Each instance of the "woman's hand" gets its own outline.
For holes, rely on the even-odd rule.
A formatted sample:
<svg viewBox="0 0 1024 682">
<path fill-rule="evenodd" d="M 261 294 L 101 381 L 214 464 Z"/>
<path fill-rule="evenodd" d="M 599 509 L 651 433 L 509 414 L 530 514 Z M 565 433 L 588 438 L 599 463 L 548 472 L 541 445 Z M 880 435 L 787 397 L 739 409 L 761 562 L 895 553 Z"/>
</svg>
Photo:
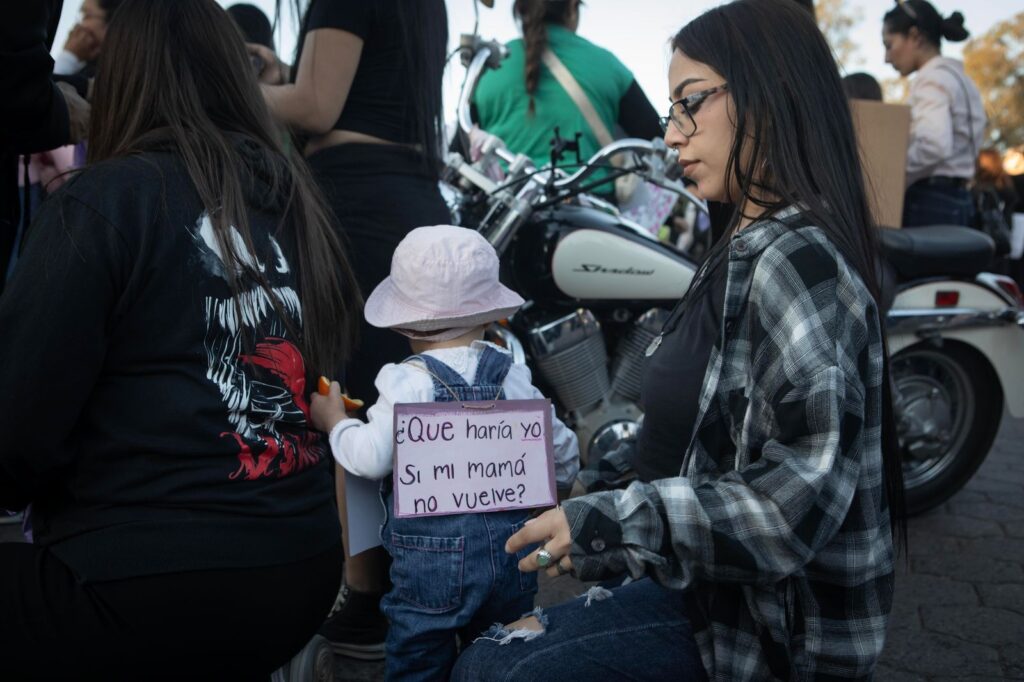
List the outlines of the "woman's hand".
<svg viewBox="0 0 1024 682">
<path fill-rule="evenodd" d="M 329 434 L 339 422 L 350 417 L 345 411 L 339 382 L 331 382 L 328 394 L 314 393 L 311 398 L 310 415 L 310 420 L 314 428 Z"/>
<path fill-rule="evenodd" d="M 76 24 L 71 30 L 65 44 L 64 49 L 72 54 L 82 62 L 89 62 L 94 60 L 98 57 L 101 44 L 93 32 L 80 24 Z"/>
<path fill-rule="evenodd" d="M 573 568 L 571 559 L 568 555 L 572 543 L 570 527 L 566 516 L 561 507 L 556 507 L 533 519 L 528 520 L 522 529 L 510 537 L 505 547 L 506 553 L 514 553 L 523 547 L 538 542 L 542 543 L 540 548 L 519 561 L 519 569 L 524 572 L 532 572 L 541 568 L 537 560 L 538 552 L 542 549 L 547 551 L 552 557 L 546 571 L 549 576 L 556 576 L 570 572 Z"/>
<path fill-rule="evenodd" d="M 289 67 L 281 61 L 273 51 L 264 45 L 253 43 L 246 43 L 246 48 L 251 57 L 258 59 L 262 63 L 262 67 L 257 76 L 259 82 L 270 85 L 280 85 L 286 83 L 289 73 Z"/>
</svg>

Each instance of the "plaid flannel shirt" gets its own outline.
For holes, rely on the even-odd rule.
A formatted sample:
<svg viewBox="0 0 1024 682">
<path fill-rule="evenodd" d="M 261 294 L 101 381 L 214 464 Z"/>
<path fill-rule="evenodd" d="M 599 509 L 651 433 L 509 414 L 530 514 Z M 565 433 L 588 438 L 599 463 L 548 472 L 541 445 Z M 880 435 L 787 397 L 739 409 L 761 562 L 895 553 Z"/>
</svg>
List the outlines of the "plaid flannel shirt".
<svg viewBox="0 0 1024 682">
<path fill-rule="evenodd" d="M 695 432 L 686 450 L 680 477 L 577 497 L 562 504 L 573 532 L 572 561 L 580 578 L 591 579 L 627 571 L 635 578 L 647 574 L 665 586 L 682 589 L 704 666 L 711 680 L 870 678 L 882 649 L 893 592 L 894 555 L 884 488 L 881 449 L 883 346 L 878 311 L 865 285 L 820 228 L 793 222 L 795 209 L 743 229 L 730 240 L 723 328 L 714 346 L 703 383 Z M 612 479 L 623 472 L 612 456 L 605 473 Z"/>
</svg>

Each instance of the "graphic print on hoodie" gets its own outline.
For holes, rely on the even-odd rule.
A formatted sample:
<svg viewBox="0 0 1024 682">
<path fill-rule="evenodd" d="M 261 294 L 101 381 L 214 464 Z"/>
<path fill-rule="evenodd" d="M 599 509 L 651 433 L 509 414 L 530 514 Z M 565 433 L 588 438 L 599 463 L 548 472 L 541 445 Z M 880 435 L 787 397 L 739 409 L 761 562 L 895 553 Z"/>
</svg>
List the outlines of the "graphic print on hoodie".
<svg viewBox="0 0 1024 682">
<path fill-rule="evenodd" d="M 221 437 L 233 439 L 238 447 L 238 468 L 228 475 L 230 479 L 254 480 L 267 477 L 285 477 L 314 465 L 322 460 L 327 452 L 316 434 L 306 429 L 310 409 L 306 397 L 306 372 L 303 359 L 297 346 L 287 338 L 287 327 L 278 315 L 268 293 L 256 283 L 247 283 L 235 303 L 230 294 L 225 261 L 208 214 L 203 213 L 191 232 L 203 272 L 223 285 L 206 289 L 226 292 L 226 296 L 206 295 L 204 305 L 206 324 L 205 348 L 208 362 L 207 378 L 216 385 L 227 408 L 232 430 L 221 433 Z M 263 260 L 248 251 L 238 230 L 232 226 L 230 233 L 233 249 L 248 266 L 259 270 L 270 284 L 271 292 L 291 319 L 293 327 L 300 327 L 302 322 L 301 304 L 297 292 L 289 285 L 290 265 L 274 236 L 253 233 L 257 253 L 266 255 Z M 241 267 L 235 274 L 244 282 Z"/>
</svg>

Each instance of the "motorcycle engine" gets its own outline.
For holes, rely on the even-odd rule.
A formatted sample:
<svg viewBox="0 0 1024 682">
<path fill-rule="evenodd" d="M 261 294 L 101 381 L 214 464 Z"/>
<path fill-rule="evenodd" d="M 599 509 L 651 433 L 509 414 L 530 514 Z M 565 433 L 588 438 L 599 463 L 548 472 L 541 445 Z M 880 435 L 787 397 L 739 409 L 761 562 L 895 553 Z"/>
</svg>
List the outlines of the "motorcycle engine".
<svg viewBox="0 0 1024 682">
<path fill-rule="evenodd" d="M 635 439 L 642 419 L 642 412 L 639 406 L 643 363 L 645 350 L 662 328 L 667 312 L 661 309 L 653 309 L 642 315 L 618 346 L 610 371 L 604 335 L 600 323 L 590 310 L 582 309 L 539 325 L 529 331 L 528 338 L 538 371 L 554 392 L 578 438 L 583 462 L 613 450 L 623 442 Z"/>
</svg>

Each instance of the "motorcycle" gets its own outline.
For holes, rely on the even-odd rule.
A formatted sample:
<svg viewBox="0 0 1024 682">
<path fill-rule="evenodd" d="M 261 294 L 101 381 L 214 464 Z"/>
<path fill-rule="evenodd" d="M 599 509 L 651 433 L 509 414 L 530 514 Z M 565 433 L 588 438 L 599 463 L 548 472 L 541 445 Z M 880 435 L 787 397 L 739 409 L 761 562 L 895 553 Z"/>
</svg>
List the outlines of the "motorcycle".
<svg viewBox="0 0 1024 682">
<path fill-rule="evenodd" d="M 471 163 L 455 151 L 448 155 L 444 177 L 453 214 L 485 236 L 500 254 L 503 280 L 528 302 L 506 325 L 493 327 L 492 338 L 512 350 L 517 362 L 527 362 L 545 393 L 553 397 L 559 417 L 578 434 L 583 462 L 600 457 L 637 435 L 643 418 L 639 402 L 644 351 L 659 333 L 673 304 L 684 295 L 698 267 L 696 261 L 623 216 L 614 206 L 587 193 L 595 184 L 608 181 L 607 174 L 594 181 L 596 173 L 635 173 L 647 182 L 673 191 L 704 213 L 707 206 L 679 182 L 676 153 L 659 140 L 622 139 L 603 148 L 571 174 L 551 164 L 538 168 L 524 155 L 511 153 L 494 138 L 483 143 L 478 161 Z M 885 310 L 898 434 L 903 451 L 908 512 L 916 514 L 939 505 L 963 486 L 985 458 L 999 429 L 1004 403 L 1012 416 L 1024 418 L 1024 298 L 1011 279 L 983 271 L 992 259 L 991 239 L 968 228 L 937 227 L 882 231 L 884 278 L 891 305 Z M 504 46 L 465 35 L 460 48 L 467 71 L 458 109 L 458 135 L 471 135 L 470 102 L 476 85 L 486 69 L 500 67 Z M 506 178 L 497 181 L 484 172 L 498 160 L 507 165 Z M 632 163 L 610 165 L 611 158 L 626 153 Z M 554 146 L 571 149 L 556 133 Z"/>
<path fill-rule="evenodd" d="M 938 226 L 908 230 L 882 229 L 881 242 L 887 265 L 895 275 L 896 293 L 886 319 L 897 429 L 902 447 L 908 511 L 916 514 L 939 505 L 964 486 L 986 457 L 999 430 L 1005 409 L 1013 418 L 1024 418 L 1024 296 L 1012 278 L 986 272 L 995 250 L 991 238 L 970 228 Z"/>
</svg>

